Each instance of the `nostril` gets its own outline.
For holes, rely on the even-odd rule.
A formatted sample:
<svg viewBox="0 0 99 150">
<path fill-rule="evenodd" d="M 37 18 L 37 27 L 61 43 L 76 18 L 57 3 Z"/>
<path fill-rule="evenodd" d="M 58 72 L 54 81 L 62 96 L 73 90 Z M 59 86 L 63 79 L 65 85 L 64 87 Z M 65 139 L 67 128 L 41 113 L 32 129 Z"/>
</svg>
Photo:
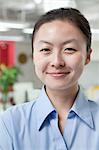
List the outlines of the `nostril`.
<svg viewBox="0 0 99 150">
<path fill-rule="evenodd" d="M 63 62 L 59 62 L 61 63 L 51 63 L 51 66 L 57 68 L 61 68 L 65 66 L 65 63 Z"/>
</svg>

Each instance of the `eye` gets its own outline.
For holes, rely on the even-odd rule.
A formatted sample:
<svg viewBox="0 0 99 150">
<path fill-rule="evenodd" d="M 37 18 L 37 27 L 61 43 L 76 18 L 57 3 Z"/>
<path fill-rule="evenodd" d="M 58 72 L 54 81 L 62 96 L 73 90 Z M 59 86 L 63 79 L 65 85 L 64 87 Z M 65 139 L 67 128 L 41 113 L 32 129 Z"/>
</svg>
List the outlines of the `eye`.
<svg viewBox="0 0 99 150">
<path fill-rule="evenodd" d="M 76 49 L 72 48 L 65 48 L 64 51 L 69 54 L 71 54 L 77 51 Z"/>
<path fill-rule="evenodd" d="M 43 48 L 39 51 L 44 53 L 45 53 L 45 54 L 50 52 L 51 50 L 48 48 Z"/>
</svg>

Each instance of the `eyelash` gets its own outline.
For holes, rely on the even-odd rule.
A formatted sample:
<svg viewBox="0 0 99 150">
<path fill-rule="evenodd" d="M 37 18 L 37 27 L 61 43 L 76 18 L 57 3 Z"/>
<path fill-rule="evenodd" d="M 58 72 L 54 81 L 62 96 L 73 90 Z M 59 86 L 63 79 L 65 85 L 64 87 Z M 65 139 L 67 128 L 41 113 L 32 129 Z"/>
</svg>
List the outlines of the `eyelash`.
<svg viewBox="0 0 99 150">
<path fill-rule="evenodd" d="M 51 50 L 47 48 L 44 48 L 40 50 L 40 52 L 45 51 L 46 52 Z"/>
<path fill-rule="evenodd" d="M 72 48 L 67 48 L 64 50 L 68 52 L 66 53 L 72 53 L 78 51 L 76 49 Z"/>
</svg>

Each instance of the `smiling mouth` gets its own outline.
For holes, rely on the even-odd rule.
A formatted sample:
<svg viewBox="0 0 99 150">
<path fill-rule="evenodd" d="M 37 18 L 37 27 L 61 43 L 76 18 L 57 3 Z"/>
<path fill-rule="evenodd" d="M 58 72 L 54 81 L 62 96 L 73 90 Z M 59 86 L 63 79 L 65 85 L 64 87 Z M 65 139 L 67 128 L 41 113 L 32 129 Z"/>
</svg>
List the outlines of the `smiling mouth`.
<svg viewBox="0 0 99 150">
<path fill-rule="evenodd" d="M 53 77 L 62 77 L 67 75 L 71 72 L 50 72 L 52 73 L 47 72 L 46 74 L 48 74 L 52 76 Z"/>
</svg>

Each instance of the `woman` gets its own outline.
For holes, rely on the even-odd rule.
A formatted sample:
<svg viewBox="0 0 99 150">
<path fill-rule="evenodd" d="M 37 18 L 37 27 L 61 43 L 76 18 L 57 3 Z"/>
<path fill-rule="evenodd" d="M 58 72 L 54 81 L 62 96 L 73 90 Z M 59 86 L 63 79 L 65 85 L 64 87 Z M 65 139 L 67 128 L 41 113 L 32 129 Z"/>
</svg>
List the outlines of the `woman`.
<svg viewBox="0 0 99 150">
<path fill-rule="evenodd" d="M 31 102 L 14 107 L 9 109 L 1 116 L 0 123 L 0 150 L 52 150 L 92 150 L 98 150 L 99 146 L 99 129 L 98 125 L 99 113 L 99 109 L 98 105 L 94 102 L 86 98 L 81 89 L 78 83 L 78 81 L 83 71 L 85 66 L 90 62 L 91 48 L 91 34 L 89 22 L 86 19 L 78 10 L 71 8 L 60 8 L 49 12 L 40 17 L 40 18 L 35 25 L 32 38 L 32 45 L 33 59 L 35 67 L 35 71 L 38 77 L 43 83 L 44 85 L 38 98 L 35 102 Z"/>
</svg>

